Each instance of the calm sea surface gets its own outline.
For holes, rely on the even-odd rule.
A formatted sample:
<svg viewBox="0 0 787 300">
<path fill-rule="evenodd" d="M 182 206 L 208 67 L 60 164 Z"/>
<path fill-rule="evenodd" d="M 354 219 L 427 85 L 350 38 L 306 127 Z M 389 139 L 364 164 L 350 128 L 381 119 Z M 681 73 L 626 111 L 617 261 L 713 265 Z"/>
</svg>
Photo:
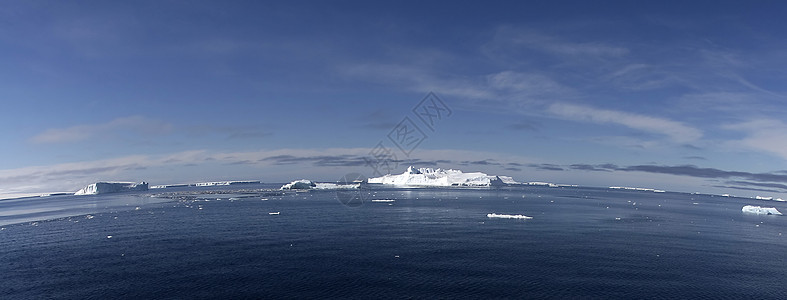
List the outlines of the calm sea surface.
<svg viewBox="0 0 787 300">
<path fill-rule="evenodd" d="M 132 298 L 448 298 L 674 298 L 729 299 L 756 298 L 787 299 L 787 217 L 742 214 L 741 207 L 748 204 L 774 207 L 787 214 L 787 203 L 700 195 L 583 188 L 522 187 L 497 189 L 397 189 L 375 188 L 354 192 L 317 191 L 284 193 L 267 189 L 275 185 L 248 185 L 217 188 L 186 188 L 154 190 L 145 193 L 104 196 L 58 196 L 0 201 L 0 298 L 14 299 L 71 298 L 85 299 Z M 532 220 L 487 218 L 492 213 L 532 215 Z"/>
</svg>

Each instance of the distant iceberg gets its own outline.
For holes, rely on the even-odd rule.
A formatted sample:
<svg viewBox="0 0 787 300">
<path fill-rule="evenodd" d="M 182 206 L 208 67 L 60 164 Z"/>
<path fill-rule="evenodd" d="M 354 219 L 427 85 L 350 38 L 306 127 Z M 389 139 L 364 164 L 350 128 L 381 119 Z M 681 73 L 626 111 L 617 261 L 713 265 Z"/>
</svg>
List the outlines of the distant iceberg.
<svg viewBox="0 0 787 300">
<path fill-rule="evenodd" d="M 438 186 L 436 187 L 461 186 L 477 187 L 486 186 L 503 186 L 516 183 L 511 177 L 505 176 L 491 176 L 484 173 L 478 172 L 465 173 L 459 170 L 448 169 L 418 168 L 411 166 L 404 173 L 397 175 L 388 174 L 381 177 L 369 178 L 367 182 L 373 184 L 383 184 L 399 186 Z"/>
<path fill-rule="evenodd" d="M 259 181 L 255 181 L 251 180 L 253 181 L 223 181 L 209 182 L 195 183 L 194 185 L 199 187 L 214 186 L 225 186 L 241 184 L 257 184 L 261 182 Z"/>
<path fill-rule="evenodd" d="M 148 191 L 148 182 L 133 183 L 135 182 L 98 182 L 89 185 L 85 187 L 74 193 L 74 195 L 90 195 L 112 193 L 124 192 L 129 191 Z"/>
<path fill-rule="evenodd" d="M 525 219 L 525 220 L 529 219 L 533 219 L 533 217 L 522 215 L 499 214 L 498 214 L 494 213 L 487 214 L 488 219 L 489 218 L 495 218 L 514 219 Z"/>
<path fill-rule="evenodd" d="M 611 189 L 626 190 L 643 191 L 644 191 L 660 193 L 664 193 L 667 191 L 663 190 L 648 188 L 630 187 L 612 186 L 608 188 Z"/>
<path fill-rule="evenodd" d="M 356 189 L 360 188 L 360 184 L 346 184 L 324 183 L 318 183 L 310 180 L 302 179 L 300 180 L 296 180 L 290 183 L 286 184 L 281 187 L 282 190 L 293 189 L 321 189 L 325 190 L 342 189 Z"/>
<path fill-rule="evenodd" d="M 777 210 L 777 209 L 773 207 L 767 208 L 769 207 L 763 207 L 757 206 L 747 205 L 742 208 L 742 212 L 747 213 L 757 214 L 768 215 L 782 215 L 782 213 Z"/>
</svg>

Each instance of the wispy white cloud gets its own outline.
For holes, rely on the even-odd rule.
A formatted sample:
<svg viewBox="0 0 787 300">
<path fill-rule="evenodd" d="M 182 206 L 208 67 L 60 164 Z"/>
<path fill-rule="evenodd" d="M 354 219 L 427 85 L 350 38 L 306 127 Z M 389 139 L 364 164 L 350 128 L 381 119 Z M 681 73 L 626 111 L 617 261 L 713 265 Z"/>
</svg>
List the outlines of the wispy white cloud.
<svg viewBox="0 0 787 300">
<path fill-rule="evenodd" d="M 622 125 L 630 128 L 663 135 L 669 137 L 672 141 L 680 143 L 686 143 L 695 141 L 701 138 L 703 134 L 701 130 L 687 125 L 683 123 L 667 119 L 632 113 L 620 111 L 601 109 L 587 106 L 563 103 L 556 103 L 549 106 L 548 112 L 558 117 L 570 120 L 598 123 L 608 123 Z"/>
<path fill-rule="evenodd" d="M 624 47 L 613 45 L 609 43 L 601 41 L 577 41 L 565 39 L 557 35 L 550 35 L 530 29 L 523 29 L 505 26 L 498 28 L 494 41 L 485 47 L 488 49 L 493 48 L 501 49 L 506 48 L 525 48 L 542 52 L 552 55 L 570 56 L 601 57 L 620 57 L 628 54 L 630 50 Z"/>
<path fill-rule="evenodd" d="M 737 148 L 751 149 L 772 154 L 787 160 L 787 124 L 781 121 L 772 119 L 761 119 L 723 126 L 721 127 L 725 129 L 743 132 L 747 135 L 743 139 L 729 141 L 728 144 Z"/>
<path fill-rule="evenodd" d="M 78 142 L 91 139 L 100 136 L 112 136 L 116 134 L 130 133 L 137 134 L 150 134 L 167 133 L 172 129 L 172 125 L 165 122 L 140 116 L 129 116 L 115 119 L 106 123 L 78 125 L 64 128 L 51 128 L 28 139 L 34 143 L 44 144 L 53 143 L 63 143 Z"/>
</svg>

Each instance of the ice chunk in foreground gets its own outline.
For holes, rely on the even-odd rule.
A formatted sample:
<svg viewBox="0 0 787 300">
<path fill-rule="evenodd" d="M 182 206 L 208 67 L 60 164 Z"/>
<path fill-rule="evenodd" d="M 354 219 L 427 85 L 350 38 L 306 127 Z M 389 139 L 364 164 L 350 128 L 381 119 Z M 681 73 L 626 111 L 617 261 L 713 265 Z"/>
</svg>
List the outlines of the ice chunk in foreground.
<svg viewBox="0 0 787 300">
<path fill-rule="evenodd" d="M 495 218 L 514 219 L 525 219 L 525 220 L 529 219 L 533 219 L 533 217 L 522 215 L 517 215 L 501 214 L 491 213 L 486 216 L 489 218 Z"/>
<path fill-rule="evenodd" d="M 772 207 L 768 208 L 769 207 L 763 207 L 757 206 L 747 205 L 742 208 L 742 212 L 747 213 L 757 214 L 770 215 L 783 215 L 776 208 Z"/>
<path fill-rule="evenodd" d="M 281 189 L 310 189 L 317 186 L 316 185 L 315 183 L 309 180 L 303 179 L 299 180 L 296 180 L 290 183 L 286 184 L 281 187 Z"/>
<path fill-rule="evenodd" d="M 131 182 L 98 182 L 89 185 L 85 187 L 74 193 L 74 195 L 90 195 L 121 192 L 130 191 L 148 191 L 148 183 L 144 182 L 137 183 Z"/>
<path fill-rule="evenodd" d="M 388 174 L 381 177 L 369 178 L 367 182 L 374 184 L 384 184 L 400 186 L 499 186 L 503 186 L 516 183 L 511 177 L 503 176 L 492 176 L 479 172 L 475 172 L 465 173 L 460 170 L 447 169 L 417 168 L 410 166 L 405 173 L 397 175 Z"/>
</svg>

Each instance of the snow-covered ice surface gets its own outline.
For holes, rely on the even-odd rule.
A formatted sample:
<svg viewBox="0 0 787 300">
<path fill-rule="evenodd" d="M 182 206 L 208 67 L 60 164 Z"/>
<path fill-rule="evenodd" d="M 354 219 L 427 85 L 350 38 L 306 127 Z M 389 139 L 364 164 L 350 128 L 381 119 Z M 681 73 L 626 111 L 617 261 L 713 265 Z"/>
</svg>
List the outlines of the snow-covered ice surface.
<svg viewBox="0 0 787 300">
<path fill-rule="evenodd" d="M 490 218 L 495 218 L 514 219 L 523 219 L 525 220 L 529 219 L 533 219 L 533 217 L 523 215 L 519 215 L 503 214 L 489 213 L 491 214 L 487 214 L 487 217 Z"/>
<path fill-rule="evenodd" d="M 505 176 L 492 176 L 479 172 L 473 172 L 465 173 L 460 170 L 433 168 L 417 168 L 410 166 L 404 173 L 397 175 L 388 174 L 381 177 L 369 178 L 367 183 L 378 184 L 384 184 L 398 186 L 427 186 L 438 187 L 461 186 L 477 187 L 484 186 L 502 186 L 516 183 L 511 177 Z"/>
<path fill-rule="evenodd" d="M 335 189 L 356 189 L 360 188 L 360 184 L 345 184 L 325 183 L 316 183 L 316 185 L 313 189 L 324 189 L 328 190 Z"/>
<path fill-rule="evenodd" d="M 284 185 L 280 188 L 284 190 L 291 189 L 310 189 L 325 190 L 348 189 L 356 189 L 360 188 L 360 184 L 346 184 L 324 183 L 318 183 L 310 180 L 302 179 L 300 180 L 296 180 L 290 183 Z"/>
<path fill-rule="evenodd" d="M 74 193 L 74 195 L 91 195 L 122 192 L 131 191 L 148 191 L 148 183 L 144 182 L 139 183 L 131 182 L 98 182 L 89 185 L 85 187 Z"/>
<path fill-rule="evenodd" d="M 757 214 L 770 215 L 781 215 L 783 214 L 776 209 L 777 208 L 771 207 L 763 207 L 757 206 L 747 205 L 742 208 L 742 212 L 745 213 Z"/>
</svg>

